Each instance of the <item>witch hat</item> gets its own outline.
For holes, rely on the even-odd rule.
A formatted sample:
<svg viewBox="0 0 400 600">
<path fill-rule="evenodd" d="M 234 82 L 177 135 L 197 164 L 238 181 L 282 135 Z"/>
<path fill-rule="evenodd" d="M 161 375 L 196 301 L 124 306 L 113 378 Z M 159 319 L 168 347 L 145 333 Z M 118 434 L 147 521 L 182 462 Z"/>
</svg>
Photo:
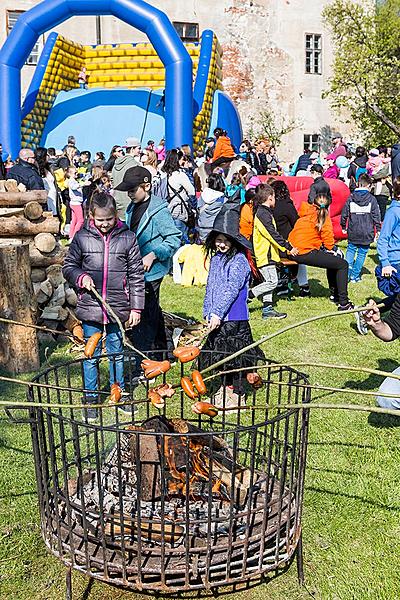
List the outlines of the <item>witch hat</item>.
<svg viewBox="0 0 400 600">
<path fill-rule="evenodd" d="M 244 237 L 239 231 L 240 211 L 240 206 L 237 198 L 234 195 L 224 203 L 213 224 L 212 230 L 223 234 L 232 238 L 246 249 L 252 250 L 252 243 Z"/>
</svg>

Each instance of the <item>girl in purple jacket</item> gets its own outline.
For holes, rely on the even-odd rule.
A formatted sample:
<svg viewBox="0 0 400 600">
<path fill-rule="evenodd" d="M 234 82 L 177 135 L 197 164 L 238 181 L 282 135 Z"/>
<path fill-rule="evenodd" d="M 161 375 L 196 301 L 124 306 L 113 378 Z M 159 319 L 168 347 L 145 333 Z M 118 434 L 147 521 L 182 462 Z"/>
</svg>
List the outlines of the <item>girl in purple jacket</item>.
<svg viewBox="0 0 400 600">
<path fill-rule="evenodd" d="M 85 341 L 96 332 L 105 332 L 107 353 L 114 355 L 110 360 L 110 385 L 117 382 L 124 390 L 124 371 L 122 335 L 117 324 L 91 292 L 94 288 L 111 307 L 128 330 L 138 325 L 144 305 L 144 273 L 142 260 L 135 234 L 129 230 L 127 226 L 118 219 L 115 201 L 112 196 L 104 192 L 94 193 L 90 202 L 89 217 L 83 228 L 75 234 L 64 262 L 63 273 L 68 282 L 77 289 L 78 297 L 76 315 L 82 322 Z M 94 405 L 100 401 L 97 392 L 99 363 L 97 358 L 83 361 L 85 390 L 94 390 L 92 394 L 87 391 L 84 401 L 92 406 L 84 411 L 86 418 L 90 421 L 98 418 L 98 411 Z M 103 344 L 99 343 L 94 354 L 95 358 L 101 354 Z"/>
<path fill-rule="evenodd" d="M 213 229 L 206 239 L 205 246 L 206 256 L 211 258 L 203 309 L 204 317 L 208 323 L 210 332 L 203 347 L 206 352 L 202 352 L 199 358 L 199 367 L 203 369 L 252 343 L 253 339 L 249 323 L 249 313 L 247 301 L 251 270 L 246 251 L 251 248 L 250 242 L 239 233 L 239 207 L 230 205 L 229 201 L 216 218 Z M 226 375 L 225 391 L 221 387 L 213 398 L 214 405 L 232 408 L 238 407 L 243 390 L 241 383 L 247 372 Z M 225 364 L 222 370 L 230 370 L 253 365 L 266 360 L 260 348 L 256 348 Z"/>
</svg>

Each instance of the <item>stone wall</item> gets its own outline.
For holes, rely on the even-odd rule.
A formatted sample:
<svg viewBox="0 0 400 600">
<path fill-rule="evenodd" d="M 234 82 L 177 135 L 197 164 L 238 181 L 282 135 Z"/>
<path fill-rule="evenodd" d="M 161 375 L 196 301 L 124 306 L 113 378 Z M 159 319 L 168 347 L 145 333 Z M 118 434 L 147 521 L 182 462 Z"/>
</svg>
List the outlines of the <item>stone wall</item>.
<svg viewBox="0 0 400 600">
<path fill-rule="evenodd" d="M 303 135 L 319 133 L 322 127 L 327 131 L 339 129 L 345 136 L 356 139 L 356 135 L 346 121 L 345 116 L 332 114 L 328 100 L 322 100 L 321 95 L 327 86 L 333 52 L 328 32 L 323 27 L 321 13 L 324 6 L 331 4 L 331 0 L 217 0 L 180 0 L 155 0 L 151 3 L 165 11 L 172 21 L 199 22 L 200 32 L 209 27 L 216 32 L 224 51 L 224 86 L 238 104 L 245 132 L 249 132 L 252 122 L 267 103 L 274 108 L 278 121 L 282 118 L 295 119 L 299 126 L 281 142 L 280 153 L 284 159 L 290 159 L 302 151 Z M 96 43 L 96 17 L 75 17 L 55 28 L 59 33 L 79 43 Z M 146 38 L 142 34 L 113 17 L 101 17 L 101 43 L 110 43 L 140 41 Z M 305 33 L 322 34 L 322 75 L 313 75 L 305 73 Z M 25 10 L 39 2 L 35 0 L 0 0 L 0 22 L 5 22 L 5 10 Z M 23 87 L 26 91 L 34 67 L 26 66 L 23 75 Z M 0 31 L 0 45 L 5 39 L 5 30 L 4 26 Z"/>
</svg>

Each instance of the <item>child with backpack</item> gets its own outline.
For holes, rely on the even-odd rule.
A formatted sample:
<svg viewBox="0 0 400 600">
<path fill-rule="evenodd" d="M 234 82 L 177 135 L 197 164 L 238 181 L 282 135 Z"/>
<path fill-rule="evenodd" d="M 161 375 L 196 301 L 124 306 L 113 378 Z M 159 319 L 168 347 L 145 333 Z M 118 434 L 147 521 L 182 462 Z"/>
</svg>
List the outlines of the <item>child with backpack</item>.
<svg viewBox="0 0 400 600">
<path fill-rule="evenodd" d="M 205 242 L 206 238 L 213 228 L 214 222 L 223 205 L 226 200 L 225 191 L 225 183 L 221 174 L 213 173 L 209 175 L 207 182 L 207 186 L 202 192 L 198 202 L 198 227 L 199 237 L 202 242 Z"/>
<path fill-rule="evenodd" d="M 349 265 L 349 282 L 356 283 L 361 281 L 361 273 L 370 245 L 375 240 L 375 232 L 378 233 L 381 228 L 381 217 L 379 207 L 376 199 L 371 193 L 372 181 L 370 177 L 365 173 L 359 176 L 357 187 L 347 200 L 342 210 L 340 221 L 343 233 L 347 233 L 348 239 L 348 245 L 345 258 Z"/>
<path fill-rule="evenodd" d="M 135 235 L 118 218 L 115 200 L 111 195 L 103 192 L 95 193 L 91 197 L 89 217 L 84 226 L 74 236 L 64 263 L 63 274 L 68 282 L 79 290 L 76 315 L 82 322 L 85 342 L 94 334 L 105 332 L 107 353 L 115 355 L 110 360 L 110 385 L 117 383 L 124 390 L 124 369 L 122 336 L 117 324 L 91 292 L 95 288 L 109 304 L 128 329 L 138 325 L 144 305 L 144 276 L 142 260 Z M 95 405 L 99 403 L 98 386 L 98 359 L 94 358 L 83 362 L 85 389 L 89 390 L 85 395 L 84 401 L 89 407 L 83 412 L 88 421 L 97 420 L 98 410 Z M 94 352 L 94 357 L 98 357 L 103 349 L 100 341 Z"/>
<path fill-rule="evenodd" d="M 284 319 L 288 314 L 276 311 L 273 306 L 273 292 L 278 285 L 277 265 L 280 261 L 280 252 L 289 254 L 294 257 L 298 252 L 296 248 L 278 233 L 273 216 L 273 210 L 275 206 L 275 196 L 273 188 L 267 184 L 260 184 L 256 189 L 256 193 L 254 199 L 254 207 L 255 213 L 253 235 L 253 244 L 257 267 L 263 279 L 262 283 L 257 285 L 252 288 L 252 292 L 255 297 L 262 296 L 263 305 L 262 314 L 262 319 Z"/>
<path fill-rule="evenodd" d="M 179 150 L 174 149 L 167 152 L 166 158 L 161 170 L 166 175 L 160 179 L 160 191 L 167 197 L 159 196 L 168 202 L 169 209 L 173 218 L 175 225 L 181 233 L 182 241 L 188 242 L 188 229 L 194 226 L 195 217 L 191 199 L 195 194 L 195 190 L 193 185 L 184 169 L 187 159 L 183 152 Z"/>
</svg>

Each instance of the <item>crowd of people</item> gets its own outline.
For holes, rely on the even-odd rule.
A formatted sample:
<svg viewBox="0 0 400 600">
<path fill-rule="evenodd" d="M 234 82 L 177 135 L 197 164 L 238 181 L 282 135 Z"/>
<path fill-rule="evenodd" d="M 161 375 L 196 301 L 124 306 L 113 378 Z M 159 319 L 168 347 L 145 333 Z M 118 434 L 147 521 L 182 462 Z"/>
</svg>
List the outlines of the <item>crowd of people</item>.
<svg viewBox="0 0 400 600">
<path fill-rule="evenodd" d="M 325 156 L 307 149 L 292 165 L 282 165 L 273 146 L 263 139 L 253 143 L 245 139 L 236 150 L 225 131 L 218 127 L 195 154 L 188 145 L 167 151 L 163 139 L 157 145 L 150 139 L 144 148 L 139 140 L 129 136 L 124 144 L 113 146 L 108 158 L 99 150 L 93 158 L 88 150 L 78 150 L 74 136 L 70 136 L 62 151 L 52 148 L 22 149 L 16 162 L 0 162 L 0 178 L 14 179 L 26 189 L 46 189 L 48 209 L 60 217 L 61 231 L 71 245 L 63 268 L 66 279 L 80 291 L 77 314 L 83 323 L 85 338 L 105 328 L 108 352 L 116 354 L 110 373 L 110 384 L 117 382 L 123 387 L 122 338 L 115 323 L 99 306 L 90 292 L 95 287 L 109 303 L 126 326 L 132 341 L 138 349 L 156 352 L 168 347 L 159 296 L 163 278 L 171 272 L 173 259 L 186 245 L 203 248 L 196 258 L 207 264 L 208 274 L 204 305 L 204 317 L 210 329 L 205 347 L 216 352 L 237 350 L 252 342 L 248 305 L 258 297 L 263 320 L 286 318 L 287 314 L 276 309 L 275 300 L 296 291 L 301 298 L 312 295 L 307 276 L 307 265 L 326 269 L 331 301 L 343 311 L 353 308 L 348 292 L 348 285 L 361 281 L 363 264 L 371 244 L 376 239 L 380 264 L 377 274 L 379 287 L 387 297 L 385 306 L 390 309 L 400 288 L 400 145 L 367 149 L 359 147 L 352 153 L 338 133 L 333 139 L 332 151 Z M 333 198 L 329 182 L 332 178 L 342 179 L 349 186 L 349 196 L 343 208 L 340 224 L 348 239 L 346 254 L 336 245 L 329 210 Z M 312 176 L 308 200 L 296 209 L 284 176 Z M 367 314 L 357 316 L 358 332 L 366 334 L 369 326 L 382 340 L 390 337 L 387 327 L 380 326 L 380 312 L 371 304 Z M 97 402 L 95 369 L 89 360 L 85 368 L 85 387 L 94 391 L 85 398 L 90 405 Z M 227 391 L 214 400 L 238 406 L 241 392 L 233 376 Z M 259 351 L 252 356 L 253 362 L 263 358 Z M 96 418 L 97 412 L 93 405 L 91 417 Z"/>
</svg>

